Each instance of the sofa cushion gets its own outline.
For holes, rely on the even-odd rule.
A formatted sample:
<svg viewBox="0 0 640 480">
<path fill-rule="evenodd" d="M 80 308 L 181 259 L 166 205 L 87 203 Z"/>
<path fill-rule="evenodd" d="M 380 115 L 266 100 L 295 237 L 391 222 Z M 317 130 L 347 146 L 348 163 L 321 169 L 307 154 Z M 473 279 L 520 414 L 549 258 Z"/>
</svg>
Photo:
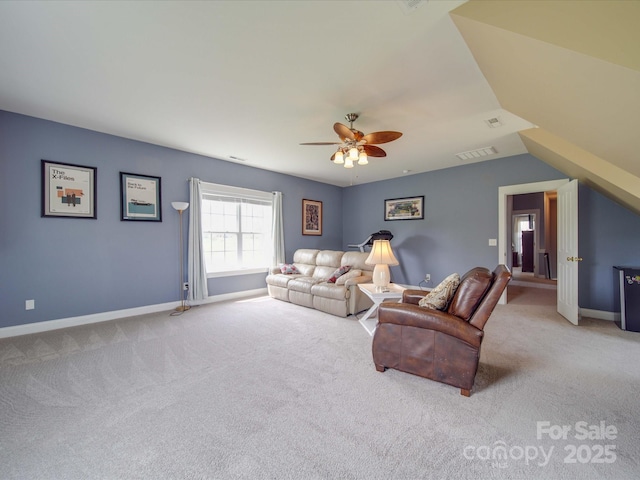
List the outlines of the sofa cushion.
<svg viewBox="0 0 640 480">
<path fill-rule="evenodd" d="M 338 300 L 344 300 L 348 298 L 346 286 L 342 285 L 337 285 L 325 282 L 324 282 L 313 285 L 310 290 L 312 295 L 321 297 L 326 298 L 330 298 Z"/>
<path fill-rule="evenodd" d="M 342 257 L 340 265 L 350 265 L 354 269 L 359 269 L 363 271 L 373 271 L 375 265 L 369 265 L 365 263 L 366 259 L 368 258 L 369 254 L 368 252 L 345 252 Z"/>
<path fill-rule="evenodd" d="M 293 263 L 300 263 L 314 265 L 316 264 L 316 258 L 319 250 L 315 249 L 299 249 L 294 252 Z"/>
<path fill-rule="evenodd" d="M 286 288 L 290 280 L 297 277 L 296 275 L 272 274 L 273 275 L 268 275 L 265 282 L 269 285 Z"/>
<path fill-rule="evenodd" d="M 292 278 L 287 285 L 287 287 L 290 291 L 294 291 L 304 293 L 311 293 L 311 287 L 317 283 L 321 283 L 321 280 L 311 277 L 303 277 Z"/>
<path fill-rule="evenodd" d="M 334 271 L 327 281 L 329 283 L 336 283 L 337 279 L 345 274 L 350 270 L 351 266 L 347 265 L 340 267 Z"/>
<path fill-rule="evenodd" d="M 316 266 L 316 260 L 319 250 L 313 249 L 300 249 L 295 251 L 293 259 L 293 262 L 301 273 L 302 275 L 309 276 L 313 276 Z"/>
<path fill-rule="evenodd" d="M 317 266 L 325 266 L 330 267 L 337 268 L 341 266 L 341 260 L 345 252 L 340 251 L 326 250 L 322 250 L 318 252 L 315 262 Z"/>
<path fill-rule="evenodd" d="M 344 285 L 349 279 L 358 277 L 362 275 L 362 271 L 358 269 L 351 269 L 346 273 L 337 278 L 336 282 L 336 285 Z"/>
<path fill-rule="evenodd" d="M 458 273 L 453 273 L 445 278 L 440 284 L 419 301 L 419 306 L 436 310 L 444 310 L 446 308 L 453 297 L 460 283 L 460 277 Z"/>
<path fill-rule="evenodd" d="M 300 272 L 296 266 L 295 264 L 282 264 L 280 268 L 281 273 L 289 275 L 290 274 L 300 274 Z"/>
<path fill-rule="evenodd" d="M 486 293 L 491 286 L 493 281 L 493 273 L 486 268 L 476 267 L 465 274 L 461 280 L 457 292 L 448 308 L 447 312 L 456 316 L 466 321 L 468 321 L 480 302 L 484 297 Z"/>
</svg>

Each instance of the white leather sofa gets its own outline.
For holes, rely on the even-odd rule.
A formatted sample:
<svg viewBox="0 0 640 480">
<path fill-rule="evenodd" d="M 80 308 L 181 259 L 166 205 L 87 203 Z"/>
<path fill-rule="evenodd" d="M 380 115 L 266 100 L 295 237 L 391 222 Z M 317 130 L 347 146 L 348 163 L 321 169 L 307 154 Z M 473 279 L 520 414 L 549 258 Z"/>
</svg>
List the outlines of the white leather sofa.
<svg viewBox="0 0 640 480">
<path fill-rule="evenodd" d="M 344 317 L 368 309 L 372 304 L 371 300 L 357 288 L 357 283 L 371 283 L 374 266 L 365 264 L 366 259 L 370 253 L 307 249 L 299 249 L 294 253 L 293 262 L 299 273 L 287 274 L 281 272 L 281 266 L 271 268 L 266 280 L 269 295 L 274 298 L 315 309 L 338 316 Z M 351 266 L 350 270 L 339 278 L 333 284 L 327 281 L 337 269 L 344 266 Z"/>
</svg>

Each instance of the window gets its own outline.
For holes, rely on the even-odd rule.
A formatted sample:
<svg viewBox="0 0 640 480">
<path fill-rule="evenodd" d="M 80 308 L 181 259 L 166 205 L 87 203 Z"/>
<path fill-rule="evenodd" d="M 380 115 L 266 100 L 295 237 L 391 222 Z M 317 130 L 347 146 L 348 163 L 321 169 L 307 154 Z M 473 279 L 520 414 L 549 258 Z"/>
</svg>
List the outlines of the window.
<svg viewBox="0 0 640 480">
<path fill-rule="evenodd" d="M 202 182 L 202 226 L 205 263 L 208 276 L 218 276 L 226 274 L 251 273 L 264 272 L 271 262 L 272 249 L 272 193 L 213 184 Z"/>
</svg>

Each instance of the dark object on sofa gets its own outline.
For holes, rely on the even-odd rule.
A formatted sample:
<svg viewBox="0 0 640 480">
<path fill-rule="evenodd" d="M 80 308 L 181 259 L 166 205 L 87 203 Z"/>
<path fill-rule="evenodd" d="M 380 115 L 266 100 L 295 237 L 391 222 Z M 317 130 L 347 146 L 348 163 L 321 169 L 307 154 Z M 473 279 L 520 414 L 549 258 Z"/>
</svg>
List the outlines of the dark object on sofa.
<svg viewBox="0 0 640 480">
<path fill-rule="evenodd" d="M 483 337 L 483 328 L 512 276 L 506 265 L 498 265 L 494 271 L 480 267 L 473 268 L 463 276 L 454 296 L 444 311 L 429 309 L 418 305 L 419 300 L 429 292 L 421 290 L 404 290 L 402 303 L 382 303 L 378 312 L 378 324 L 373 339 L 372 350 L 374 363 L 378 371 L 384 372 L 387 367 L 421 376 L 460 388 L 462 395 L 469 396 L 475 380 Z"/>
</svg>

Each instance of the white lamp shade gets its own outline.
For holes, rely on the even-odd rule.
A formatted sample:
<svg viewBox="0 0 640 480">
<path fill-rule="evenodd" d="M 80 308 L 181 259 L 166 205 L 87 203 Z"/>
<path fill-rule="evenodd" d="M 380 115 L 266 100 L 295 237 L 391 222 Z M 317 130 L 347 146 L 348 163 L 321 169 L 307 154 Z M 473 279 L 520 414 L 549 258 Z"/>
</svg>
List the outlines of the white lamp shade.
<svg viewBox="0 0 640 480">
<path fill-rule="evenodd" d="M 350 156 L 347 156 L 347 157 L 344 164 L 344 168 L 353 168 L 354 166 L 353 162 Z"/>
<path fill-rule="evenodd" d="M 171 203 L 173 208 L 176 210 L 180 211 L 184 211 L 185 210 L 189 207 L 189 203 L 187 202 L 177 202 L 177 201 Z"/>
<path fill-rule="evenodd" d="M 395 266 L 400 264 L 394 255 L 389 240 L 374 240 L 372 249 L 369 256 L 364 263 L 371 265 L 390 265 Z"/>
<path fill-rule="evenodd" d="M 349 158 L 352 160 L 357 160 L 358 158 L 358 150 L 356 147 L 352 147 L 349 151 Z"/>
<path fill-rule="evenodd" d="M 364 152 L 360 152 L 359 157 L 358 164 L 361 165 L 366 165 L 369 163 L 367 154 L 363 151 Z"/>
<path fill-rule="evenodd" d="M 341 151 L 337 151 L 334 157 L 334 163 L 338 164 L 342 164 L 344 163 L 344 159 L 343 152 Z"/>
<path fill-rule="evenodd" d="M 376 287 L 376 291 L 381 291 L 389 285 L 390 281 L 390 276 L 389 265 L 399 265 L 399 263 L 392 251 L 389 240 L 374 240 L 372 249 L 369 256 L 365 261 L 366 264 L 375 265 L 372 276 L 373 283 Z"/>
</svg>

